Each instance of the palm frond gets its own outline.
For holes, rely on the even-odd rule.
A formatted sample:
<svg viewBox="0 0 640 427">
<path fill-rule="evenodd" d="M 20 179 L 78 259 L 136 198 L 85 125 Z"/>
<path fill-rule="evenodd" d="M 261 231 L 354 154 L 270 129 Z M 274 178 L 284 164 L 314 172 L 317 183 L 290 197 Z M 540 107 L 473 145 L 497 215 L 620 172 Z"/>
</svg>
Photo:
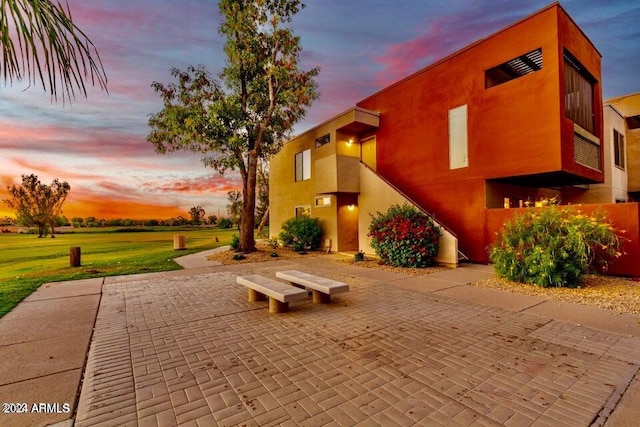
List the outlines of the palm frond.
<svg viewBox="0 0 640 427">
<path fill-rule="evenodd" d="M 65 8 L 61 2 L 55 3 L 49 0 L 0 0 L 0 44 L 2 48 L 2 64 L 0 68 L 0 78 L 5 82 L 28 80 L 29 85 L 40 82 L 56 102 L 60 93 L 63 101 L 75 99 L 77 89 L 86 97 L 86 79 L 107 92 L 107 77 L 97 49 L 84 32 L 73 23 L 68 3 Z"/>
</svg>

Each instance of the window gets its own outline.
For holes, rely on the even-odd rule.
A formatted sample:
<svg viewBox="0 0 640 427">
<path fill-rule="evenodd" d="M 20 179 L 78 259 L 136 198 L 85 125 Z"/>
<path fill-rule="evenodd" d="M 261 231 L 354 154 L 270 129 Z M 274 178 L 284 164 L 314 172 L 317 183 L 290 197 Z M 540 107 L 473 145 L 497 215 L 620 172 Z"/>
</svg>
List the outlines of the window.
<svg viewBox="0 0 640 427">
<path fill-rule="evenodd" d="M 625 203 L 627 202 L 626 199 L 624 199 L 616 198 L 615 201 L 615 203 Z"/>
<path fill-rule="evenodd" d="M 579 62 L 575 57 L 565 50 L 564 54 L 565 110 L 566 117 L 570 119 L 576 124 L 592 134 L 594 134 L 593 91 L 593 83 L 595 80 Z"/>
<path fill-rule="evenodd" d="M 468 166 L 468 145 L 467 122 L 467 105 L 462 105 L 462 106 L 449 110 L 449 151 L 450 169 L 454 169 L 466 167 Z"/>
<path fill-rule="evenodd" d="M 614 161 L 615 165 L 623 169 L 625 168 L 625 152 L 624 137 L 621 133 L 614 129 L 613 132 Z"/>
<path fill-rule="evenodd" d="M 311 179 L 311 150 L 308 149 L 298 153 L 295 156 L 295 182 Z"/>
<path fill-rule="evenodd" d="M 488 88 L 499 85 L 542 69 L 542 48 L 537 49 L 492 68 L 485 71 L 485 88 Z"/>
<path fill-rule="evenodd" d="M 318 207 L 327 207 L 332 205 L 331 198 L 331 196 L 322 196 L 320 197 L 316 197 L 315 200 L 315 206 Z"/>
<path fill-rule="evenodd" d="M 330 142 L 330 134 L 327 134 L 315 139 L 315 148 L 321 147 L 321 146 L 326 144 Z"/>
<path fill-rule="evenodd" d="M 311 206 L 309 205 L 305 205 L 301 206 L 297 206 L 293 209 L 295 209 L 295 216 L 296 218 L 301 217 L 311 217 Z"/>
</svg>

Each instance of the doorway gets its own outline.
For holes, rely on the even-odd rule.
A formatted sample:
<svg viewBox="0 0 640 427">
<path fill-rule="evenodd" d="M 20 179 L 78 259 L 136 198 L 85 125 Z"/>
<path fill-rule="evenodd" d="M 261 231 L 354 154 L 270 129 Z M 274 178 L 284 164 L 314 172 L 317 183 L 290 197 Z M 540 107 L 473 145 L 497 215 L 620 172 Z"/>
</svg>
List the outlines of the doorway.
<svg viewBox="0 0 640 427">
<path fill-rule="evenodd" d="M 376 136 L 364 139 L 360 142 L 361 148 L 361 161 L 369 167 L 374 171 L 376 171 L 377 164 L 376 151 Z"/>
</svg>

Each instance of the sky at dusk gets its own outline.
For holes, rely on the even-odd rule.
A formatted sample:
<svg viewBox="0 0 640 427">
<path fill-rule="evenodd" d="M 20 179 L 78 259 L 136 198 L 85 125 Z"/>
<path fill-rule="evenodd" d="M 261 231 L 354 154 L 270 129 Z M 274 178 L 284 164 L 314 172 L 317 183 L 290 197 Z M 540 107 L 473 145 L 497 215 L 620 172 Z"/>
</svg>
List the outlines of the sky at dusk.
<svg viewBox="0 0 640 427">
<path fill-rule="evenodd" d="M 202 64 L 215 75 L 224 65 L 223 40 L 217 30 L 221 20 L 216 2 L 200 0 L 68 0 L 74 21 L 89 36 L 99 51 L 108 79 L 109 94 L 89 86 L 87 98 L 77 97 L 73 103 L 51 102 L 49 95 L 39 86 L 28 88 L 26 83 L 16 82 L 0 86 L 0 199 L 6 198 L 6 186 L 20 183 L 20 175 L 34 173 L 48 185 L 55 177 L 70 183 L 71 191 L 63 212 L 67 217 L 132 218 L 165 218 L 186 215 L 191 206 L 201 205 L 209 215 L 225 214 L 227 191 L 241 188 L 239 176 L 232 174 L 222 177 L 202 164 L 198 156 L 188 153 L 157 154 L 147 140 L 149 116 L 161 110 L 161 99 L 151 88 L 152 81 L 171 82 L 170 69 Z M 318 83 L 321 95 L 295 129 L 297 134 L 334 116 L 382 88 L 548 5 L 549 0 L 398 0 L 307 0 L 307 7 L 294 17 L 293 26 L 303 45 L 303 68 L 321 67 Z M 636 0 L 567 0 L 560 3 L 603 55 L 602 63 L 603 95 L 605 99 L 640 91 L 640 3 Z M 0 203 L 0 217 L 13 214 Z"/>
</svg>

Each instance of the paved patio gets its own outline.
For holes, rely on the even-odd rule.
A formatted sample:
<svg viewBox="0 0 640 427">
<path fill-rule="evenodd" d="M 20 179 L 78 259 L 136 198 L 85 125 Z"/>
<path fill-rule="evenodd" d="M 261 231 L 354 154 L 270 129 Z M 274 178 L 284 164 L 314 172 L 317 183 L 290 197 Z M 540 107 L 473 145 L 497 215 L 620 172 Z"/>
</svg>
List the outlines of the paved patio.
<svg viewBox="0 0 640 427">
<path fill-rule="evenodd" d="M 382 425 L 386 426 L 429 425 L 585 426 L 592 425 L 630 425 L 638 414 L 638 378 L 640 347 L 640 317 L 615 315 L 601 310 L 465 286 L 467 282 L 492 275 L 488 266 L 470 266 L 426 276 L 414 277 L 341 265 L 325 259 L 311 258 L 301 260 L 214 267 L 105 279 L 78 403 L 75 426 L 151 426 Z M 289 314 L 268 314 L 266 302 L 248 303 L 245 288 L 235 283 L 236 274 L 259 273 L 273 277 L 278 269 L 301 269 L 350 283 L 351 291 L 335 296 L 330 304 L 292 303 Z M 12 425 L 43 425 L 40 417 L 30 424 L 18 415 L 10 415 Z"/>
</svg>

